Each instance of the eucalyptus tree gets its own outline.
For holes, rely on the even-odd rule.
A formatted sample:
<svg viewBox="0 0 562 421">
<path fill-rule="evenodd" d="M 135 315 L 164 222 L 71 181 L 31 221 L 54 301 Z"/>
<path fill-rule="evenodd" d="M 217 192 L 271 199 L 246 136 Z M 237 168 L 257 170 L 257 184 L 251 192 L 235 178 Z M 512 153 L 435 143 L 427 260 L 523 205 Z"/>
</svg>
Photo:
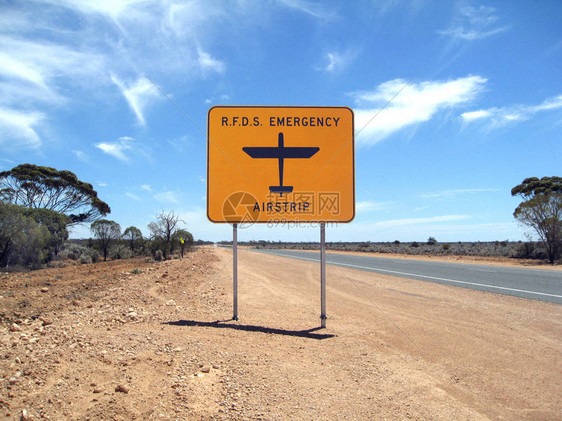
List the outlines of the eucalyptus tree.
<svg viewBox="0 0 562 421">
<path fill-rule="evenodd" d="M 27 164 L 22 164 L 8 171 L 0 172 L 0 201 L 37 209 L 48 209 L 66 215 L 70 225 L 93 221 L 108 214 L 111 210 L 107 203 L 98 198 L 97 192 L 93 188 L 91 184 L 79 180 L 73 172 L 64 170 L 60 171 L 54 168 Z"/>
<path fill-rule="evenodd" d="M 514 187 L 511 191 L 512 196 L 517 196 L 524 199 L 515 210 L 513 215 L 518 221 L 534 230 L 545 247 L 550 263 L 554 263 L 555 260 L 560 257 L 562 250 L 562 177 L 544 177 L 540 179 L 536 177 L 527 178 L 520 184 Z"/>
<path fill-rule="evenodd" d="M 109 248 L 110 244 L 114 241 L 120 240 L 121 234 L 121 229 L 119 224 L 113 221 L 105 220 L 97 220 L 92 223 L 90 228 L 95 238 L 99 239 L 98 240 L 104 256 L 104 261 L 106 261 Z"/>
</svg>

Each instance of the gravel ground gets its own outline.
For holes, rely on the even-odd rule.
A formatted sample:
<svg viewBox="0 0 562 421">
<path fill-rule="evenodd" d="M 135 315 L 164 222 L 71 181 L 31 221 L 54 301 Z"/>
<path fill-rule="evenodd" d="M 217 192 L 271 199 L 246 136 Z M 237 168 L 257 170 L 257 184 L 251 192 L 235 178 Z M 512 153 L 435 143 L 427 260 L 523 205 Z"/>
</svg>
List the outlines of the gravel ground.
<svg viewBox="0 0 562 421">
<path fill-rule="evenodd" d="M 9 419 L 127 420 L 132 419 L 256 420 L 427 419 L 528 419 L 547 420 L 562 419 L 562 306 L 332 267 L 328 267 L 328 328 L 318 330 L 319 270 L 316 264 L 242 251 L 239 258 L 240 322 L 231 321 L 231 253 L 225 249 L 201 248 L 183 259 L 158 263 L 135 259 L 43 270 L 24 274 L 0 274 L 0 416 Z"/>
</svg>

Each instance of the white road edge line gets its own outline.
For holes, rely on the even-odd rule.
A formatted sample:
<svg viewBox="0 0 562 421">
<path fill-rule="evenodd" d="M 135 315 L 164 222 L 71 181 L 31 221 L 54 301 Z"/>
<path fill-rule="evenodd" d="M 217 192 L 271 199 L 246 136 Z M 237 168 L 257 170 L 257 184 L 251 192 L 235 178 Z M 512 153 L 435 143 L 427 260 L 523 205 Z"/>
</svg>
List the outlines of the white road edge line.
<svg viewBox="0 0 562 421">
<path fill-rule="evenodd" d="M 353 268 L 363 269 L 371 271 L 376 271 L 409 276 L 414 276 L 424 278 L 437 280 L 454 283 L 485 287 L 502 290 L 545 296 L 560 298 L 562 298 L 562 295 L 558 295 L 531 291 L 484 284 L 449 279 L 417 274 L 382 269 L 349 264 L 341 263 L 337 263 L 332 261 L 326 260 L 326 263 L 338 266 L 347 266 Z M 315 262 L 319 262 L 319 260 L 307 258 L 260 251 L 261 253 L 273 255 L 282 257 L 286 257 Z"/>
</svg>

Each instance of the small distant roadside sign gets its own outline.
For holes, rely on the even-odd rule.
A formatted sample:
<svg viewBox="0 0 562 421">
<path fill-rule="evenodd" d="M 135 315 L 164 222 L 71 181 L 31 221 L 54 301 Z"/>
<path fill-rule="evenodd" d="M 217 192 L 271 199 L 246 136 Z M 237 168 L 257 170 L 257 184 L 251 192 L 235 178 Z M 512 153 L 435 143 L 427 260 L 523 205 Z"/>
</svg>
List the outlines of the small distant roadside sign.
<svg viewBox="0 0 562 421">
<path fill-rule="evenodd" d="M 350 222 L 355 216 L 354 147 L 354 126 L 353 111 L 347 107 L 248 106 L 215 106 L 208 111 L 207 217 L 212 222 L 246 223 L 285 222 Z"/>
</svg>

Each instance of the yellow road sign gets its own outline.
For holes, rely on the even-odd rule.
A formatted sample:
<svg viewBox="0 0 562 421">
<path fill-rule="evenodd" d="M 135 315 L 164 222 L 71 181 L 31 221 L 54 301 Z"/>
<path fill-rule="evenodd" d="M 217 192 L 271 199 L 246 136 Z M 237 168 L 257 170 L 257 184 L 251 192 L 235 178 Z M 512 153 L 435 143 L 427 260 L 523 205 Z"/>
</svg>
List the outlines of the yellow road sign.
<svg viewBox="0 0 562 421">
<path fill-rule="evenodd" d="M 208 111 L 207 212 L 209 221 L 239 223 L 250 222 L 350 222 L 355 214 L 354 153 L 354 134 L 353 111 L 347 107 L 241 106 L 215 106 Z"/>
</svg>

